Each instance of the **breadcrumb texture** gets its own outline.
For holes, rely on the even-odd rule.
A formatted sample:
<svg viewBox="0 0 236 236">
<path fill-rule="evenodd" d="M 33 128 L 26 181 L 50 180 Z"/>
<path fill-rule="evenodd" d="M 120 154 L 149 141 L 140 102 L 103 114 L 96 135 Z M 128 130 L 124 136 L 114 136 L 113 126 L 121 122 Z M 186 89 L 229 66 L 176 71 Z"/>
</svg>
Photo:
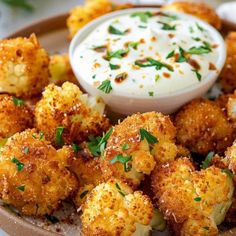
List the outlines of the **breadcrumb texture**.
<svg viewBox="0 0 236 236">
<path fill-rule="evenodd" d="M 9 95 L 4 94 L 0 94 L 0 121 L 1 119 L 0 126 L 0 139 L 4 139 L 8 138 L 14 134 L 18 132 L 24 131 L 25 129 L 30 128 L 33 126 L 33 115 L 29 107 L 23 104 L 20 106 L 16 106 L 13 101 L 13 97 Z"/>
<path fill-rule="evenodd" d="M 86 94 L 83 94 L 77 86 L 70 82 L 66 82 L 60 87 L 53 84 L 46 87 L 43 93 L 43 98 L 36 104 L 35 113 L 35 119 L 36 127 L 44 132 L 46 139 L 50 141 L 55 145 L 57 145 L 55 138 L 56 138 L 56 131 L 58 127 L 63 127 L 62 139 L 64 143 L 69 144 L 73 142 L 79 143 L 87 139 L 89 135 L 99 135 L 109 127 L 109 121 L 103 114 L 105 105 L 101 99 L 97 97 L 90 97 Z"/>
<path fill-rule="evenodd" d="M 10 204 L 26 215 L 37 216 L 41 216 L 52 213 L 60 204 L 60 202 L 68 197 L 77 190 L 78 185 L 77 180 L 67 169 L 67 157 L 74 154 L 69 147 L 63 147 L 62 149 L 56 150 L 34 129 L 15 134 L 9 139 L 6 144 L 1 150 L 0 163 L 0 197 L 5 203 Z"/>
<path fill-rule="evenodd" d="M 69 37 L 72 38 L 81 28 L 94 19 L 105 14 L 113 11 L 132 7 L 132 5 L 130 4 L 114 4 L 109 0 L 87 0 L 83 6 L 78 6 L 72 9 L 69 16 L 67 20 L 67 24 L 69 31 Z"/>
<path fill-rule="evenodd" d="M 223 69 L 220 75 L 220 83 L 224 92 L 229 93 L 234 91 L 235 88 L 236 90 L 236 32 L 231 32 L 226 36 L 225 40 L 225 44 L 227 49 L 227 55 L 225 64 Z"/>
<path fill-rule="evenodd" d="M 220 17 L 217 14 L 215 10 L 208 5 L 201 2 L 200 3 L 196 3 L 184 1 L 177 1 L 170 4 L 166 5 L 165 4 L 162 8 L 163 10 L 167 10 L 181 12 L 189 14 L 199 18 L 204 21 L 205 21 L 210 24 L 218 30 L 220 30 L 222 25 Z"/>
<path fill-rule="evenodd" d="M 57 54 L 50 57 L 50 62 L 49 67 L 50 75 L 49 82 L 61 86 L 64 82 L 68 81 L 74 83 L 74 84 L 78 84 L 78 82 L 72 70 L 69 60 L 68 54 L 62 54 L 64 55 Z"/>
<path fill-rule="evenodd" d="M 213 166 L 201 171 L 196 171 L 191 161 L 187 158 L 181 158 L 156 167 L 152 175 L 152 187 L 155 195 L 155 199 L 157 204 L 174 231 L 176 235 L 186 236 L 217 235 L 218 231 L 217 226 L 223 221 L 228 210 L 232 202 L 232 197 L 234 190 L 232 178 L 218 168 Z"/>
<path fill-rule="evenodd" d="M 212 151 L 223 153 L 227 147 L 231 145 L 233 141 L 233 128 L 231 124 L 228 120 L 226 115 L 221 109 L 216 102 L 211 101 L 204 99 L 196 99 L 186 105 L 180 109 L 175 118 L 175 123 L 177 130 L 177 141 L 181 144 L 186 147 L 191 151 L 199 153 L 205 155 Z"/>
<path fill-rule="evenodd" d="M 8 93 L 13 94 L 20 97 L 31 97 L 40 94 L 45 86 L 48 84 L 49 78 L 49 71 L 48 67 L 49 63 L 49 57 L 47 53 L 40 45 L 35 35 L 33 34 L 28 38 L 24 38 L 20 37 L 12 39 L 4 39 L 0 40 L 0 92 L 4 92 Z"/>
<path fill-rule="evenodd" d="M 144 177 L 144 174 L 149 175 L 157 163 L 159 164 L 170 160 L 174 159 L 177 154 L 177 148 L 175 144 L 175 137 L 176 131 L 169 117 L 160 113 L 152 112 L 140 114 L 135 114 L 124 119 L 121 123 L 113 127 L 113 132 L 108 140 L 104 155 L 101 161 L 101 168 L 104 174 L 104 178 L 108 179 L 113 176 L 121 179 L 134 188 L 136 188 Z M 123 163 L 117 162 L 111 165 L 111 162 L 119 153 L 126 157 L 133 157 L 128 163 L 130 170 L 125 172 Z M 150 145 L 145 138 L 141 140 L 140 130 L 141 128 L 145 129 L 152 135 L 157 138 L 158 142 L 153 145 Z M 127 148 L 122 148 L 125 144 Z"/>
<path fill-rule="evenodd" d="M 90 236 L 94 235 L 98 236 L 108 236 L 106 235 L 114 236 L 118 235 L 123 236 L 128 236 L 135 235 L 136 228 L 138 228 L 138 225 L 145 226 L 149 226 L 153 215 L 153 207 L 150 199 L 140 191 L 133 192 L 128 186 L 120 181 L 121 180 L 112 179 L 107 182 L 99 185 L 94 188 L 89 194 L 85 203 L 83 207 L 83 212 L 81 217 L 82 223 L 82 230 L 85 236 L 89 235 Z M 150 227 L 146 227 L 146 231 L 150 232 Z M 142 235 L 146 235 L 144 231 Z"/>
</svg>

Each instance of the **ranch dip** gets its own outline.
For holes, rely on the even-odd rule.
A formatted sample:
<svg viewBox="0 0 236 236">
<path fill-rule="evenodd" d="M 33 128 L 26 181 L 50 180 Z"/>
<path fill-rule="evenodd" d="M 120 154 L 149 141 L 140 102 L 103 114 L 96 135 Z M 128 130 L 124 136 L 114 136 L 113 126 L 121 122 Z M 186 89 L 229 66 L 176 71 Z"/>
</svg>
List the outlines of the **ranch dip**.
<svg viewBox="0 0 236 236">
<path fill-rule="evenodd" d="M 77 46 L 73 55 L 76 66 L 88 83 L 105 93 L 124 95 L 131 96 L 136 95 L 146 97 L 153 97 L 165 94 L 170 94 L 174 92 L 202 82 L 210 72 L 217 71 L 216 63 L 219 56 L 218 44 L 213 39 L 211 33 L 204 27 L 204 23 L 192 17 L 182 14 L 170 12 L 165 12 L 158 10 L 148 11 L 140 11 L 124 14 L 105 21 L 86 37 L 84 41 Z"/>
</svg>

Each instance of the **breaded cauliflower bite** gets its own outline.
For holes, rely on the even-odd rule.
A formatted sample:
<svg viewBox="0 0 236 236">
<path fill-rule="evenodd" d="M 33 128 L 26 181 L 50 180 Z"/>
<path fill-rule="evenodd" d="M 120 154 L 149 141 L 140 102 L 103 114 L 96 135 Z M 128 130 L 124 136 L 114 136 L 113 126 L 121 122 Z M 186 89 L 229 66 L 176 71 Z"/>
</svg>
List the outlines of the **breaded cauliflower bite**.
<svg viewBox="0 0 236 236">
<path fill-rule="evenodd" d="M 69 60 L 68 54 L 65 54 L 61 55 L 57 54 L 50 57 L 49 71 L 50 73 L 49 83 L 53 83 L 60 86 L 65 82 L 67 81 L 71 82 L 75 84 L 78 84 L 77 80 L 74 74 L 73 73 Z"/>
<path fill-rule="evenodd" d="M 79 143 L 87 139 L 89 135 L 99 135 L 109 127 L 109 121 L 103 114 L 105 105 L 100 98 L 90 97 L 86 94 L 83 94 L 75 84 L 66 81 L 61 87 L 52 84 L 46 87 L 41 100 L 36 104 L 35 111 L 35 123 L 38 130 L 42 130 L 45 134 L 45 137 L 55 145 L 59 146 L 64 143 L 69 144 L 73 142 Z"/>
<path fill-rule="evenodd" d="M 175 125 L 177 129 L 177 142 L 186 147 L 191 151 L 201 154 L 205 155 L 212 151 L 223 153 L 227 147 L 231 145 L 233 141 L 233 128 L 231 124 L 228 120 L 225 114 L 218 105 L 217 103 L 204 99 L 195 99 L 180 109 L 175 118 Z"/>
<path fill-rule="evenodd" d="M 163 10 L 167 10 L 181 12 L 189 14 L 199 18 L 204 21 L 205 21 L 210 24 L 218 30 L 220 30 L 222 25 L 220 17 L 216 14 L 215 10 L 208 5 L 205 4 L 201 2 L 200 3 L 196 3 L 184 1 L 177 1 L 170 4 L 166 5 L 165 4 L 162 8 Z"/>
<path fill-rule="evenodd" d="M 8 139 L 7 143 L 1 148 L 0 165 L 0 197 L 5 203 L 10 204 L 26 215 L 41 216 L 52 213 L 52 211 L 59 207 L 61 201 L 68 197 L 77 190 L 78 185 L 77 180 L 67 168 L 67 160 L 73 153 L 69 147 L 64 147 L 61 149 L 57 150 L 51 146 L 49 142 L 45 140 L 42 133 L 36 133 L 36 129 L 29 130 L 29 129 L 21 133 L 18 133 Z"/>
<path fill-rule="evenodd" d="M 67 20 L 67 24 L 70 34 L 70 38 L 74 38 L 73 37 L 77 32 L 79 30 L 85 25 L 91 21 L 96 18 L 112 11 L 117 10 L 123 9 L 131 7 L 131 5 L 129 4 L 120 4 L 118 5 L 114 4 L 109 0 L 86 0 L 85 4 L 82 6 L 78 6 L 72 9 L 69 16 Z"/>
<path fill-rule="evenodd" d="M 0 126 L 0 139 L 6 139 L 18 132 L 24 131 L 25 129 L 30 128 L 33 126 L 33 115 L 31 111 L 27 105 L 25 105 L 24 101 L 13 96 L 12 96 L 5 94 L 1 94 L 0 97 L 0 121 L 1 119 Z"/>
<path fill-rule="evenodd" d="M 101 168 L 104 174 L 104 178 L 109 179 L 112 175 L 123 180 L 132 187 L 135 188 L 139 185 L 145 174 L 149 175 L 157 163 L 162 163 L 174 159 L 177 154 L 177 148 L 175 144 L 175 137 L 176 131 L 169 117 L 160 113 L 152 112 L 140 114 L 135 114 L 125 119 L 118 125 L 114 126 L 112 134 L 108 140 L 104 154 L 104 158 L 101 159 Z"/>
<path fill-rule="evenodd" d="M 28 38 L 24 38 L 6 39 L 0 40 L 0 92 L 4 92 L 8 93 L 13 94 L 20 97 L 31 97 L 40 94 L 45 86 L 48 84 L 49 75 L 49 71 L 48 67 L 49 63 L 49 57 L 47 53 L 40 45 L 35 35 L 33 34 Z"/>
<path fill-rule="evenodd" d="M 217 225 L 222 223 L 229 208 L 232 202 L 232 198 L 234 190 L 233 182 L 231 177 L 227 173 L 216 167 L 212 166 L 206 169 L 197 172 L 191 162 L 188 158 L 180 158 L 168 163 L 156 167 L 152 174 L 152 186 L 155 196 L 154 198 L 161 211 L 176 234 L 176 235 L 187 236 L 217 235 L 218 233 Z"/>
<path fill-rule="evenodd" d="M 236 32 L 230 32 L 227 36 L 225 40 L 226 48 L 227 46 L 227 55 L 225 64 L 223 69 L 220 75 L 220 83 L 224 92 L 228 93 L 233 92 L 236 88 Z"/>
<path fill-rule="evenodd" d="M 153 215 L 153 207 L 150 199 L 140 191 L 133 192 L 128 186 L 119 180 L 112 179 L 97 186 L 90 192 L 82 209 L 82 214 L 81 218 L 82 222 L 82 230 L 85 236 L 99 235 L 100 236 L 104 235 L 117 236 L 117 235 L 124 236 L 128 236 L 135 235 L 135 231 L 142 230 L 142 236 L 148 236 L 151 229 L 150 225 Z"/>
</svg>

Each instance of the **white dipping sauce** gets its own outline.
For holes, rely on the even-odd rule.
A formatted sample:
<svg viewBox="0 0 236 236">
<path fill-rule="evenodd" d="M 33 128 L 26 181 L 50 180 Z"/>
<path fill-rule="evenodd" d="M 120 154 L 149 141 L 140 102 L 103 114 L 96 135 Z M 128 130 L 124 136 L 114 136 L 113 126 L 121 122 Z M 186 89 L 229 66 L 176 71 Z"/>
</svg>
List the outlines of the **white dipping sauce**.
<svg viewBox="0 0 236 236">
<path fill-rule="evenodd" d="M 216 63 L 219 56 L 219 50 L 210 33 L 203 25 L 193 18 L 185 15 L 154 10 L 123 14 L 108 20 L 100 25 L 91 33 L 86 38 L 83 42 L 79 44 L 75 50 L 73 57 L 76 66 L 88 83 L 101 90 L 106 93 L 125 95 L 140 95 L 146 97 L 168 94 L 202 82 L 211 70 L 217 70 Z"/>
</svg>

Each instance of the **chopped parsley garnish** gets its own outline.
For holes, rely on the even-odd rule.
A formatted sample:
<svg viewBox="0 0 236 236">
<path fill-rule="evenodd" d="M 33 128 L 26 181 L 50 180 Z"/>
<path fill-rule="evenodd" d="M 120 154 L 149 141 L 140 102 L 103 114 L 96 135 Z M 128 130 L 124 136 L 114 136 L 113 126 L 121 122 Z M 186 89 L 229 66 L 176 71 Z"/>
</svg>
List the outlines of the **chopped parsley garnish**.
<svg viewBox="0 0 236 236">
<path fill-rule="evenodd" d="M 169 71 L 173 71 L 173 67 L 169 65 L 158 61 L 151 58 L 147 58 L 142 60 L 137 60 L 135 61 L 135 65 L 136 65 L 140 67 L 155 67 L 156 70 L 162 70 L 160 69 L 165 68 L 169 70 Z"/>
<path fill-rule="evenodd" d="M 26 155 L 27 154 L 29 153 L 29 147 L 25 147 L 23 151 Z"/>
<path fill-rule="evenodd" d="M 42 131 L 40 131 L 39 134 L 40 138 L 39 136 L 40 140 L 42 140 L 44 136 L 44 132 Z"/>
<path fill-rule="evenodd" d="M 24 100 L 16 98 L 15 96 L 12 97 L 14 105 L 17 107 L 24 106 L 25 103 Z"/>
<path fill-rule="evenodd" d="M 132 157 L 130 156 L 124 156 L 121 154 L 119 154 L 113 158 L 110 162 L 110 164 L 116 164 L 114 163 L 119 162 L 124 165 L 124 169 L 126 173 L 127 172 L 131 170 L 131 166 L 129 166 L 128 162 L 132 160 Z"/>
<path fill-rule="evenodd" d="M 104 57 L 104 59 L 109 61 L 113 58 L 117 58 L 120 59 L 126 56 L 129 51 L 128 47 L 127 49 L 120 49 L 116 51 L 109 51 L 109 49 Z"/>
<path fill-rule="evenodd" d="M 92 77 L 92 79 L 95 79 L 96 78 L 96 74 L 95 73 Z"/>
<path fill-rule="evenodd" d="M 65 143 L 64 142 L 62 138 L 62 136 L 64 129 L 64 127 L 57 127 L 56 131 L 56 135 L 55 140 L 57 145 L 61 146 Z"/>
<path fill-rule="evenodd" d="M 12 163 L 16 164 L 17 169 L 20 173 L 24 168 L 24 164 L 21 162 L 15 157 L 13 157 L 12 161 L 11 159 Z"/>
<path fill-rule="evenodd" d="M 171 51 L 166 57 L 166 59 L 168 59 L 174 56 L 175 54 L 175 50 Z"/>
<path fill-rule="evenodd" d="M 176 62 L 183 63 L 181 62 L 186 62 L 187 60 L 187 58 L 185 56 L 185 52 L 183 48 L 179 47 L 179 56 Z"/>
<path fill-rule="evenodd" d="M 221 169 L 221 173 L 222 172 L 226 174 L 231 178 L 235 177 L 234 176 L 234 175 L 231 170 L 230 170 L 226 168 L 227 169 Z"/>
<path fill-rule="evenodd" d="M 82 199 L 87 195 L 89 191 L 87 190 L 86 190 L 80 194 L 80 199 Z"/>
<path fill-rule="evenodd" d="M 192 33 L 194 33 L 194 30 L 192 26 L 189 27 L 189 32 Z"/>
<path fill-rule="evenodd" d="M 155 77 L 155 82 L 156 82 L 160 79 L 160 75 L 157 74 Z"/>
<path fill-rule="evenodd" d="M 148 92 L 149 96 L 154 96 L 154 92 L 152 91 L 150 91 Z"/>
<path fill-rule="evenodd" d="M 59 219 L 55 216 L 46 214 L 45 216 L 47 220 L 51 222 L 53 224 L 55 224 L 59 222 Z"/>
<path fill-rule="evenodd" d="M 118 190 L 118 191 L 124 198 L 125 195 L 122 191 L 118 183 L 115 184 L 115 185 Z"/>
<path fill-rule="evenodd" d="M 26 0 L 3 0 L 1 1 L 8 5 L 14 7 L 22 8 L 23 9 L 27 11 L 32 12 L 34 9 L 32 5 Z"/>
<path fill-rule="evenodd" d="M 178 16 L 165 13 L 162 13 L 162 16 L 170 19 L 171 20 L 178 20 L 179 19 Z"/>
<path fill-rule="evenodd" d="M 143 128 L 140 129 L 141 140 L 142 140 L 146 139 L 149 144 L 154 144 L 158 142 L 158 139 L 145 129 Z"/>
<path fill-rule="evenodd" d="M 199 41 L 200 41 L 202 40 L 198 37 L 192 37 L 192 39 L 198 42 Z"/>
<path fill-rule="evenodd" d="M 97 52 L 105 52 L 107 50 L 107 46 L 105 45 L 102 45 L 98 46 L 93 46 L 92 49 Z"/>
<path fill-rule="evenodd" d="M 72 148 L 75 153 L 78 153 L 79 149 L 80 151 L 81 149 L 76 143 L 72 143 Z"/>
<path fill-rule="evenodd" d="M 21 191 L 24 192 L 25 188 L 25 185 L 20 185 L 15 188 Z"/>
<path fill-rule="evenodd" d="M 146 11 L 147 12 L 136 12 L 132 14 L 131 13 L 131 17 L 139 17 L 140 21 L 144 23 L 147 23 L 148 19 L 154 15 L 150 12 Z"/>
<path fill-rule="evenodd" d="M 106 144 L 113 131 L 113 128 L 110 128 L 107 133 L 106 133 L 101 137 L 96 137 L 90 136 L 89 138 L 90 142 L 88 142 L 88 147 L 93 156 L 99 156 L 101 153 L 102 155 L 106 146 Z"/>
<path fill-rule="evenodd" d="M 135 50 L 139 49 L 138 48 L 138 44 L 139 46 L 140 42 L 130 42 L 129 44 L 128 42 L 128 47 L 130 47 L 134 49 Z"/>
<path fill-rule="evenodd" d="M 195 73 L 198 80 L 199 81 L 201 81 L 202 76 L 201 75 L 198 71 L 198 70 L 193 69 L 191 70 Z"/>
<path fill-rule="evenodd" d="M 204 30 L 204 28 L 197 23 L 196 24 L 197 28 L 201 31 L 203 32 Z"/>
<path fill-rule="evenodd" d="M 208 226 L 204 226 L 203 229 L 208 230 L 209 230 L 209 227 Z"/>
<path fill-rule="evenodd" d="M 128 31 L 129 30 L 122 31 L 118 29 L 111 25 L 108 27 L 108 31 L 110 34 L 121 35 L 125 35 Z"/>
<path fill-rule="evenodd" d="M 146 26 L 139 25 L 138 27 L 141 28 L 146 29 L 148 27 Z"/>
<path fill-rule="evenodd" d="M 212 50 L 209 44 L 205 42 L 204 41 L 204 45 L 196 47 L 195 46 L 189 49 L 188 52 L 189 54 L 193 54 L 197 55 L 206 54 L 212 52 Z"/>
<path fill-rule="evenodd" d="M 172 26 L 169 24 L 164 22 L 158 21 L 159 24 L 162 24 L 162 28 L 160 29 L 167 30 L 176 30 L 176 25 L 172 25 Z"/>
<path fill-rule="evenodd" d="M 194 198 L 194 200 L 198 202 L 202 200 L 201 197 L 198 197 Z"/>
<path fill-rule="evenodd" d="M 202 163 L 201 168 L 204 169 L 208 168 L 209 166 L 210 165 L 215 153 L 213 152 L 209 152 L 206 157 L 205 159 Z"/>
<path fill-rule="evenodd" d="M 102 91 L 107 94 L 109 94 L 112 90 L 111 81 L 109 80 L 105 80 L 96 88 Z"/>
<path fill-rule="evenodd" d="M 129 149 L 129 145 L 130 144 L 126 143 L 122 145 L 122 149 L 123 151 Z"/>
<path fill-rule="evenodd" d="M 120 69 L 120 65 L 117 65 L 109 63 L 109 66 L 111 70 L 115 70 Z"/>
</svg>

